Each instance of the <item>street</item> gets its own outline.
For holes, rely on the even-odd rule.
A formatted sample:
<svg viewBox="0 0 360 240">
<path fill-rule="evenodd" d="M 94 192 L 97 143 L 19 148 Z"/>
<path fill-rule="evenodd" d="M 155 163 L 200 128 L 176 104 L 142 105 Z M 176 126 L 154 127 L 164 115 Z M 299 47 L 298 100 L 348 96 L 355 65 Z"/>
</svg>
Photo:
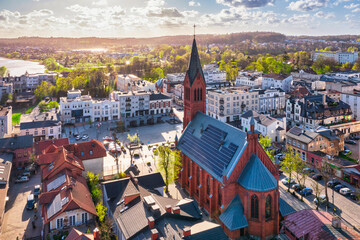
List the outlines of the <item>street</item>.
<svg viewBox="0 0 360 240">
<path fill-rule="evenodd" d="M 344 196 L 330 188 L 328 188 L 328 192 L 330 207 L 332 208 L 333 199 L 336 209 L 336 214 L 343 218 L 346 223 L 356 227 L 360 230 L 360 207 L 359 203 L 356 203 L 350 199 Z M 304 198 L 304 202 L 310 207 L 315 209 L 316 207 L 313 201 L 315 197 L 314 193 Z M 283 179 L 287 176 L 282 174 L 279 179 L 280 180 L 279 184 L 282 189 L 287 190 L 288 187 L 284 185 L 281 181 Z M 308 187 L 313 188 L 312 185 L 313 180 L 309 177 L 307 177 L 305 186 Z M 323 180 L 320 180 L 319 183 L 322 189 L 320 195 L 325 193 Z M 333 212 L 332 209 L 326 209 L 326 205 L 320 205 L 319 209 L 326 211 Z M 301 202 L 295 198 L 292 198 L 296 201 Z M 292 188 L 291 191 L 295 191 Z M 332 197 L 334 194 L 334 200 Z"/>
</svg>

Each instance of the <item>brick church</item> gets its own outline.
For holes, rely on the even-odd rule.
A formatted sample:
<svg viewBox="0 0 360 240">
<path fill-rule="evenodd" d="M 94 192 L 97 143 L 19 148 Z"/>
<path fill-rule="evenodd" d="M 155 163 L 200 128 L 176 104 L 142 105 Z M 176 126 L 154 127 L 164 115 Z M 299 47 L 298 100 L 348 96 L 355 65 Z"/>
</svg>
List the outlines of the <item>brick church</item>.
<svg viewBox="0 0 360 240">
<path fill-rule="evenodd" d="M 228 237 L 233 239 L 249 235 L 255 236 L 263 239 L 269 238 L 279 234 L 279 210 L 278 169 L 272 162 L 258 142 L 258 134 L 254 129 L 254 120 L 252 119 L 251 129 L 246 133 L 225 123 L 219 121 L 206 115 L 206 85 L 194 37 L 189 65 L 184 82 L 184 106 L 183 133 L 177 144 L 177 148 L 182 152 L 182 167 L 179 180 L 181 185 L 209 214 L 213 218 L 218 220 Z M 221 99 L 210 99 L 216 101 L 221 105 Z"/>
</svg>

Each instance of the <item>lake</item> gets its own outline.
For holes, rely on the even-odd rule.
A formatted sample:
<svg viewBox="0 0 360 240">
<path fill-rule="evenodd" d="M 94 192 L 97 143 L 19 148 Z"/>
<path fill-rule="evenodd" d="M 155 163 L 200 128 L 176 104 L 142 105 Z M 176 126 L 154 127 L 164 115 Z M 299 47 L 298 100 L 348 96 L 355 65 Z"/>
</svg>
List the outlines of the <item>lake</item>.
<svg viewBox="0 0 360 240">
<path fill-rule="evenodd" d="M 37 62 L 28 61 L 11 59 L 4 58 L 0 58 L 0 66 L 5 66 L 8 70 L 9 71 L 11 76 L 19 76 L 25 74 L 26 70 L 29 74 L 38 73 L 44 73 L 46 69 L 44 65 L 41 65 Z"/>
</svg>

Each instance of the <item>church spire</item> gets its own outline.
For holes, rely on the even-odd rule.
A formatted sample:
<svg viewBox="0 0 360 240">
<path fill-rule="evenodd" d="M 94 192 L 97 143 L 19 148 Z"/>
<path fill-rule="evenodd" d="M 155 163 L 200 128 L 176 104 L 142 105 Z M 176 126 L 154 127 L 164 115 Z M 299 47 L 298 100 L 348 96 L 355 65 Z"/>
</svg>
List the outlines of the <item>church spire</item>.
<svg viewBox="0 0 360 240">
<path fill-rule="evenodd" d="M 200 73 L 200 74 L 204 82 L 205 80 L 204 75 L 202 69 L 200 60 L 197 48 L 195 37 L 195 24 L 194 26 L 194 37 L 193 41 L 192 48 L 189 65 L 187 73 L 188 73 L 190 83 L 190 87 L 192 85 L 198 73 Z"/>
</svg>

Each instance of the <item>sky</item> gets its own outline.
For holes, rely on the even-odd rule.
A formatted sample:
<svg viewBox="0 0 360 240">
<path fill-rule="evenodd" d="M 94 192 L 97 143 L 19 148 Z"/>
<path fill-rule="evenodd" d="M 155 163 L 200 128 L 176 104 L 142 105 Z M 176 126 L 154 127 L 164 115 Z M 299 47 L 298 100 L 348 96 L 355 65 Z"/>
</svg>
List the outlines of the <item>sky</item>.
<svg viewBox="0 0 360 240">
<path fill-rule="evenodd" d="M 171 35 L 193 35 L 193 25 L 196 24 L 196 34 L 220 34 L 253 31 L 267 31 L 278 32 L 288 35 L 323 35 L 360 34 L 360 0 L 0 0 L 0 36 L 9 38 L 27 36 L 56 37 L 109 37 L 113 38 L 134 37 L 151 37 Z"/>
</svg>

